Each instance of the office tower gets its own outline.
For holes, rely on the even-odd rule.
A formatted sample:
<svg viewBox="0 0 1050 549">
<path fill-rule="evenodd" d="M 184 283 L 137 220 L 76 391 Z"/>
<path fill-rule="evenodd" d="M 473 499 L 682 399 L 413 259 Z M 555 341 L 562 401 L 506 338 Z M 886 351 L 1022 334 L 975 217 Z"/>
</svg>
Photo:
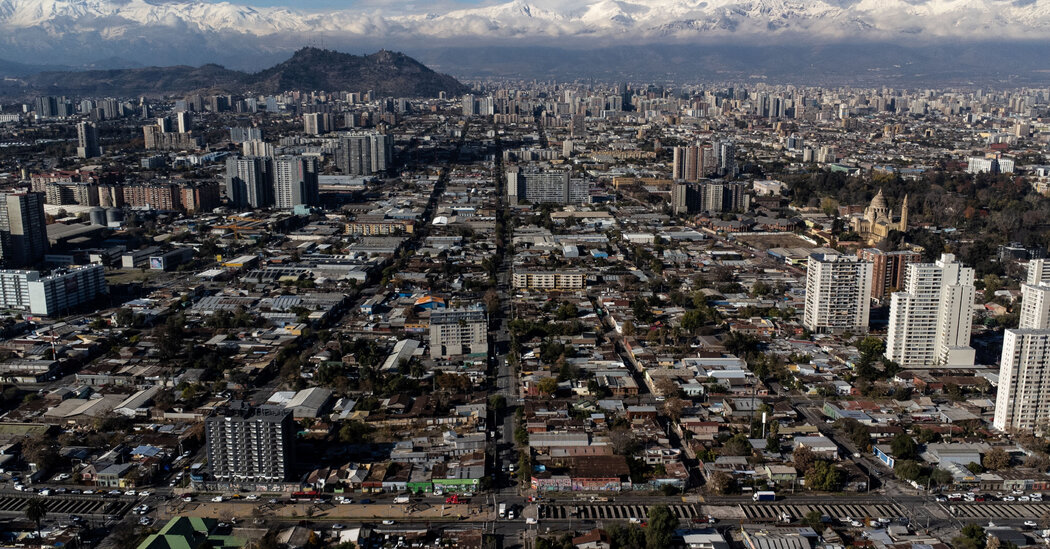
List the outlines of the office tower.
<svg viewBox="0 0 1050 549">
<path fill-rule="evenodd" d="M 815 333 L 829 333 L 840 334 L 845 332 L 860 333 L 867 332 L 872 278 L 872 264 L 853 257 L 836 254 L 811 254 L 808 260 L 804 317 L 803 322 L 804 327 Z"/>
<path fill-rule="evenodd" d="M 188 112 L 177 112 L 175 124 L 178 133 L 190 133 L 193 129 L 192 115 Z"/>
<path fill-rule="evenodd" d="M 25 267 L 37 265 L 42 261 L 49 248 L 44 210 L 45 194 L 38 192 L 0 193 L 0 261 L 6 267 Z"/>
<path fill-rule="evenodd" d="M 1021 314 L 1018 328 L 1005 331 L 1001 357 L 993 425 L 997 430 L 1012 432 L 1033 432 L 1044 436 L 1049 431 L 1050 421 L 1050 267 L 1044 259 L 1035 259 L 1028 262 L 1028 278 L 1021 288 L 1022 292 Z"/>
<path fill-rule="evenodd" d="M 431 358 L 435 359 L 461 355 L 477 355 L 484 356 L 488 351 L 488 324 L 485 312 L 480 309 L 447 309 L 445 310 L 433 310 L 430 317 L 429 336 Z"/>
<path fill-rule="evenodd" d="M 84 121 L 77 124 L 78 142 L 77 154 L 79 158 L 93 158 L 101 156 L 101 150 L 99 144 L 99 140 L 97 127 L 93 123 Z"/>
<path fill-rule="evenodd" d="M 235 208 L 264 208 L 273 204 L 273 188 L 272 167 L 269 159 L 256 157 L 228 157 L 226 164 L 226 190 L 228 199 Z"/>
<path fill-rule="evenodd" d="M 318 167 L 316 158 L 296 156 L 278 157 L 274 162 L 274 189 L 275 207 L 282 209 L 291 209 L 297 206 L 310 206 L 319 204 L 318 187 Z"/>
<path fill-rule="evenodd" d="M 105 278 L 105 269 L 100 263 L 81 266 L 74 266 L 53 271 L 46 276 L 35 270 L 0 270 L 0 307 L 7 309 L 15 309 L 41 315 L 52 315 L 62 313 L 72 308 L 92 301 L 102 294 L 108 293 L 108 288 Z"/>
<path fill-rule="evenodd" d="M 975 294 L 973 269 L 962 266 L 952 254 L 944 254 L 934 263 L 913 263 L 908 265 L 902 290 L 892 294 L 885 357 L 906 368 L 946 366 L 973 366 L 975 357 L 974 350 L 969 347 Z"/>
<path fill-rule="evenodd" d="M 276 406 L 263 406 L 253 407 L 242 401 L 233 401 L 228 405 L 217 409 L 215 414 L 205 420 L 206 449 L 212 476 L 218 481 L 284 481 L 289 479 L 293 460 L 296 427 L 290 410 Z"/>
<path fill-rule="evenodd" d="M 722 176 L 731 178 L 736 176 L 736 158 L 735 160 L 736 148 L 735 144 L 731 141 L 722 141 L 719 145 L 719 172 Z"/>
<path fill-rule="evenodd" d="M 873 263 L 872 299 L 882 302 L 887 296 L 903 287 L 908 264 L 920 262 L 922 256 L 918 252 L 907 250 L 885 252 L 876 248 L 866 248 L 858 250 L 858 258 Z"/>
<path fill-rule="evenodd" d="M 174 127 L 170 118 L 166 117 L 158 117 L 156 125 L 161 133 L 169 133 L 173 131 Z"/>
</svg>

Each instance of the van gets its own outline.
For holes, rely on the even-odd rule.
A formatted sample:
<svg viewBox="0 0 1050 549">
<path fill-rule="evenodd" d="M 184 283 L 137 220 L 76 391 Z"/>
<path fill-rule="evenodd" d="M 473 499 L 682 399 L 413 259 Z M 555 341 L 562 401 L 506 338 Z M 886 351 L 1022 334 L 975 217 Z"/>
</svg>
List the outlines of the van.
<svg viewBox="0 0 1050 549">
<path fill-rule="evenodd" d="M 410 502 L 410 497 L 407 495 L 403 495 L 395 497 L 394 502 L 396 504 L 406 504 Z"/>
</svg>

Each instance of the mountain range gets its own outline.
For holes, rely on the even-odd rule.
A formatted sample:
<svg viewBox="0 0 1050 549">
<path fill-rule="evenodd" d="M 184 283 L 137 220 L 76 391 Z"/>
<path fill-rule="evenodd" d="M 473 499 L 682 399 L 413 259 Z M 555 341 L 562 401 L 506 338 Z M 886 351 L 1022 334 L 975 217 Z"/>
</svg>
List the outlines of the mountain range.
<svg viewBox="0 0 1050 549">
<path fill-rule="evenodd" d="M 197 67 L 179 66 L 77 71 L 46 71 L 16 79 L 8 78 L 0 88 L 0 92 L 77 95 L 114 95 L 125 96 L 174 93 L 202 90 L 233 92 L 272 93 L 289 90 L 373 91 L 382 96 L 417 97 L 436 97 L 440 91 L 452 95 L 464 93 L 468 88 L 450 76 L 437 73 L 402 53 L 383 50 L 370 55 L 360 56 L 315 48 L 301 48 L 285 61 L 257 73 L 240 72 L 212 64 Z"/>
<path fill-rule="evenodd" d="M 0 0 L 0 57 L 28 65 L 51 64 L 80 65 L 111 56 L 142 64 L 192 64 L 219 63 L 242 70 L 258 70 L 307 44 L 352 51 L 392 47 L 421 56 L 428 62 L 456 62 L 455 57 L 440 59 L 426 53 L 471 50 L 475 57 L 493 48 L 555 48 L 567 51 L 601 51 L 611 48 L 657 46 L 724 48 L 731 57 L 732 47 L 777 49 L 835 47 L 840 44 L 866 44 L 875 49 L 888 45 L 913 51 L 988 43 L 998 47 L 1044 43 L 1050 23 L 1050 0 L 513 0 L 492 5 L 435 12 L 411 8 L 422 4 L 389 3 L 387 9 L 314 12 L 280 7 L 255 7 L 235 3 L 169 0 Z M 931 65 L 942 68 L 953 61 L 948 50 Z M 464 67 L 455 74 L 470 75 L 477 67 Z"/>
</svg>

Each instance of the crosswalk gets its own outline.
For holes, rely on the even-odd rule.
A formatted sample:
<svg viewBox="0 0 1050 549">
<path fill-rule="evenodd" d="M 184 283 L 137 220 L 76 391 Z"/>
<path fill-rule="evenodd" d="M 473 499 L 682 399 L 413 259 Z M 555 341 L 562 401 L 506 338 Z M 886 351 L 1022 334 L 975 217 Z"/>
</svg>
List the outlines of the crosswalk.
<svg viewBox="0 0 1050 549">
<path fill-rule="evenodd" d="M 795 520 L 802 518 L 814 511 L 832 518 L 840 519 L 846 517 L 857 519 L 870 518 L 886 518 L 893 519 L 905 514 L 901 505 L 886 503 L 888 504 L 829 504 L 825 505 L 813 504 L 745 504 L 741 507 L 747 519 L 763 521 L 768 520 L 779 520 L 785 513 Z"/>
<path fill-rule="evenodd" d="M 982 502 L 984 503 L 958 503 L 944 504 L 955 517 L 960 518 L 987 519 L 1003 519 L 1040 520 L 1046 517 L 1050 517 L 1050 502 L 1041 503 Z"/>
<path fill-rule="evenodd" d="M 642 504 L 545 504 L 539 506 L 539 519 L 564 519 L 573 518 L 585 520 L 606 519 L 616 520 L 643 519 L 647 518 L 649 506 Z M 673 504 L 668 506 L 672 512 L 680 519 L 690 519 L 700 516 L 699 512 L 695 506 L 690 504 Z"/>
</svg>

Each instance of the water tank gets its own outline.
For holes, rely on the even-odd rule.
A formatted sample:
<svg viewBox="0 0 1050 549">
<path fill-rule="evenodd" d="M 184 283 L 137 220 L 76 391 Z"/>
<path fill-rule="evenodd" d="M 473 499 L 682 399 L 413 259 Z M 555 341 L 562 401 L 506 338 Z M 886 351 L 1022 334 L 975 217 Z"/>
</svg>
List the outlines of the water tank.
<svg viewBox="0 0 1050 549">
<path fill-rule="evenodd" d="M 106 225 L 106 211 L 102 208 L 96 207 L 89 210 L 89 220 L 92 225 Z"/>
<path fill-rule="evenodd" d="M 115 208 L 109 208 L 105 213 L 107 225 L 119 224 L 123 223 L 124 219 L 124 214 L 123 210 Z"/>
</svg>

